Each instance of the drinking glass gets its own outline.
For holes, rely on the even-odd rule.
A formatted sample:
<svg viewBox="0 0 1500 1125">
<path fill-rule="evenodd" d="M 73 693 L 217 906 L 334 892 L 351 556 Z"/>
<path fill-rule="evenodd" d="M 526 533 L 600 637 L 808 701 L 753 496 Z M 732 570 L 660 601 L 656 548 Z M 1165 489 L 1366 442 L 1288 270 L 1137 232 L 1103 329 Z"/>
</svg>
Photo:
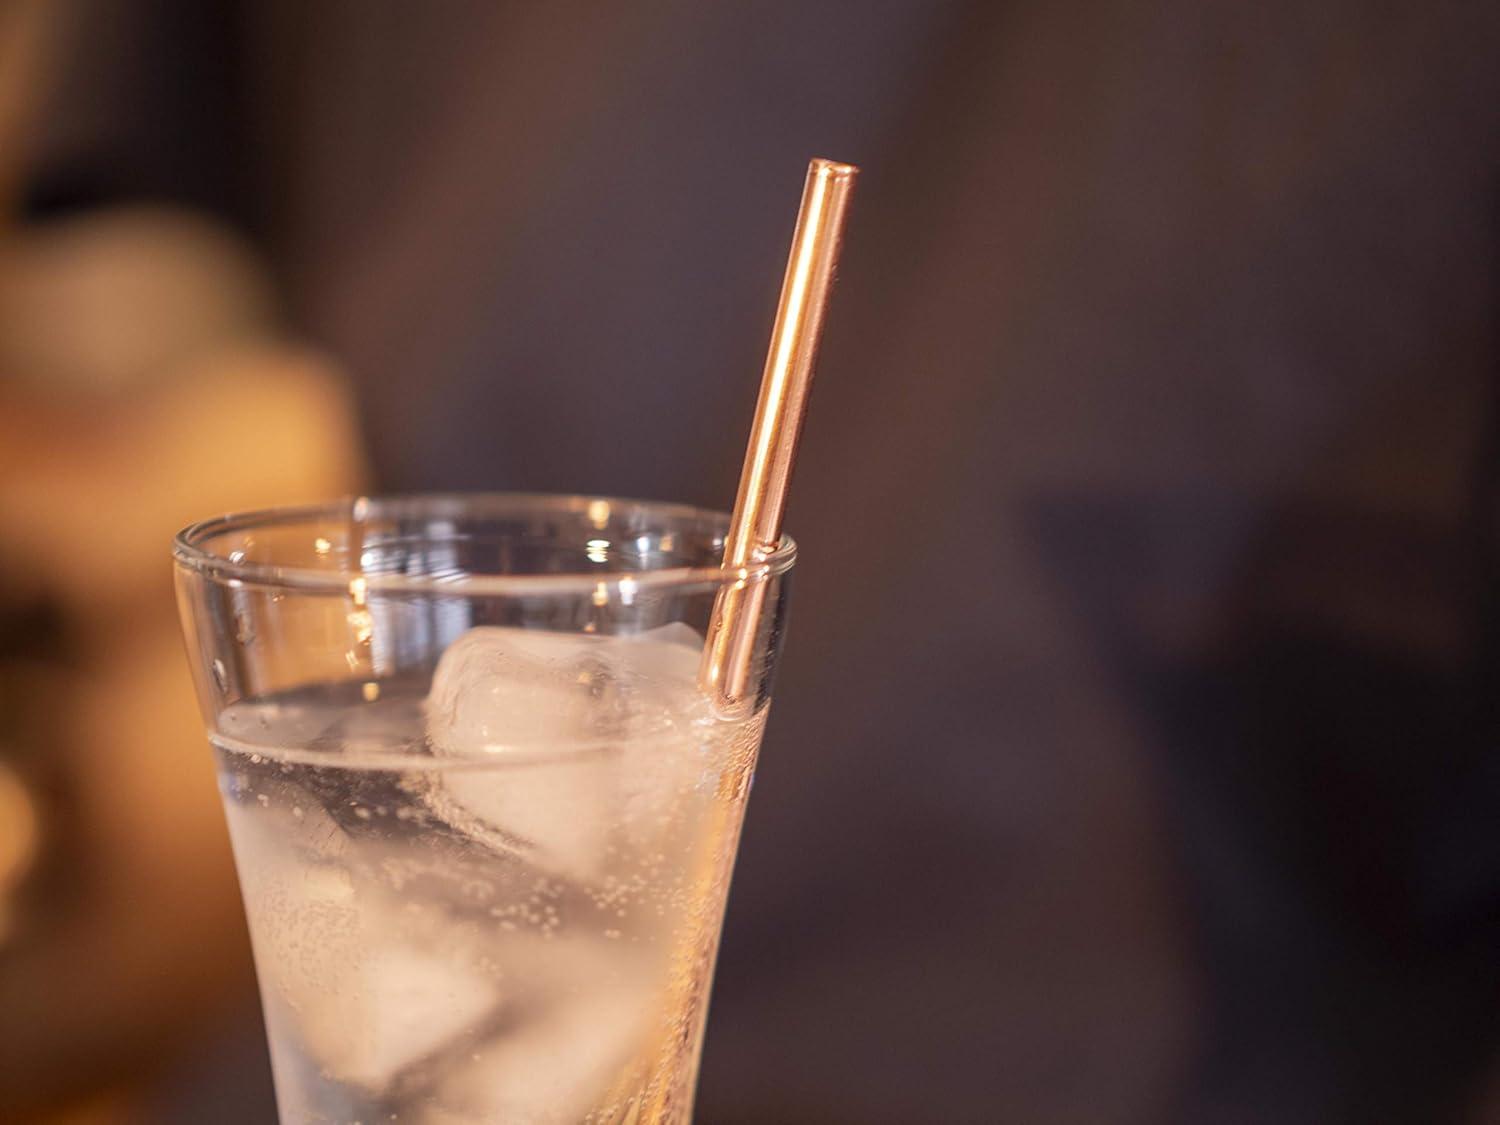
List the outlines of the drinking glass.
<svg viewBox="0 0 1500 1125">
<path fill-rule="evenodd" d="M 788 538 L 764 560 L 730 572 L 719 567 L 728 517 L 684 506 L 600 498 L 501 494 L 356 500 L 224 517 L 190 526 L 174 542 L 177 594 L 197 691 L 213 750 L 252 939 L 282 1123 L 688 1122 L 709 990 L 737 839 L 769 702 L 794 546 Z M 704 635 L 726 598 L 755 612 L 746 628 L 750 691 L 742 706 L 725 708 L 701 687 Z"/>
</svg>

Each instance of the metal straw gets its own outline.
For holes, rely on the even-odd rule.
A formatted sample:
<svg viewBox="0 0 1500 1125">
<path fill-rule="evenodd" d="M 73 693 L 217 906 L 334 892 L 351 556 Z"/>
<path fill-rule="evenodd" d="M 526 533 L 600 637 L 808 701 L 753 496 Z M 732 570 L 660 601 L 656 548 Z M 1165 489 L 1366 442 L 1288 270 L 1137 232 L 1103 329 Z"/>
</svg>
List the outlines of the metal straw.
<svg viewBox="0 0 1500 1125">
<path fill-rule="evenodd" d="M 745 572 L 775 549 L 780 541 L 783 514 L 827 304 L 841 243 L 847 208 L 858 171 L 856 167 L 819 158 L 810 162 L 762 380 L 761 389 L 724 551 L 723 568 Z M 753 706 L 751 674 L 765 591 L 764 582 L 747 583 L 748 572 L 738 582 L 719 591 L 711 617 L 699 682 L 724 714 L 741 713 Z"/>
</svg>

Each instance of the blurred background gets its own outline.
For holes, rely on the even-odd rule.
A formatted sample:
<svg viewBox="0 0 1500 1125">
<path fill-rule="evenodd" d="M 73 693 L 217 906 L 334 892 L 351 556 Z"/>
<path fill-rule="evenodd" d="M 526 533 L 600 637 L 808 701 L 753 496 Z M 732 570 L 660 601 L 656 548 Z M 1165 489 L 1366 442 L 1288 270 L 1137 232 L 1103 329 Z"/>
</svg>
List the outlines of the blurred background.
<svg viewBox="0 0 1500 1125">
<path fill-rule="evenodd" d="M 789 645 L 730 906 L 700 1091 L 699 1121 L 713 1123 L 1500 1122 L 1500 76 L 1500 6 L 1479 2 L 886 0 L 620 4 L 323 0 L 0 0 L 0 1122 L 265 1124 L 275 1116 L 238 897 L 171 601 L 166 544 L 181 524 L 223 510 L 376 489 L 531 489 L 731 503 L 805 161 L 823 154 L 864 168 L 788 521 L 803 548 Z"/>
</svg>

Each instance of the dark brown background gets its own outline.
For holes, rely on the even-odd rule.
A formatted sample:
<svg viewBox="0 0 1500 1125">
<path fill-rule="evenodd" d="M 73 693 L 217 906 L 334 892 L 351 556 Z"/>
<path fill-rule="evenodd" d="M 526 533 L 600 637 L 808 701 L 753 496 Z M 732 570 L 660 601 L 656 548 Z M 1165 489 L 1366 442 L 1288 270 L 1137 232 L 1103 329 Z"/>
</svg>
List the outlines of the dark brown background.
<svg viewBox="0 0 1500 1125">
<path fill-rule="evenodd" d="M 297 324 L 352 371 L 380 487 L 578 490 L 728 504 L 805 160 L 821 154 L 865 167 L 788 522 L 802 544 L 791 636 L 728 919 L 699 1102 L 703 1122 L 1480 1122 L 1500 1118 L 1500 770 L 1495 753 L 1495 451 L 1500 9 L 1485 3 L 966 0 L 844 3 L 214 3 L 95 3 L 45 130 L 29 211 L 38 220 L 120 198 L 172 199 L 214 209 L 270 254 Z M 259 1043 L 246 1031 L 179 1063 L 156 1120 L 269 1121 Z"/>
</svg>

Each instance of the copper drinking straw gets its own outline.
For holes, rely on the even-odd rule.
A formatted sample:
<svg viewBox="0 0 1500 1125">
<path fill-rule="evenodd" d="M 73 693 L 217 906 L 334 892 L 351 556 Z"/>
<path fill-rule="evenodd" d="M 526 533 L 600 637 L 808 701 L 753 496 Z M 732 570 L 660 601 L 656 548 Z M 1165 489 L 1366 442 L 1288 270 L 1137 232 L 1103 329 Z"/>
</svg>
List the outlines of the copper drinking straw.
<svg viewBox="0 0 1500 1125">
<path fill-rule="evenodd" d="M 742 713 L 752 707 L 751 666 L 761 621 L 765 589 L 763 582 L 748 583 L 748 570 L 778 546 L 786 498 L 849 203 L 858 168 L 820 158 L 810 162 L 736 500 L 724 547 L 723 568 L 745 572 L 740 581 L 719 591 L 710 620 L 699 681 L 723 714 Z"/>
</svg>

